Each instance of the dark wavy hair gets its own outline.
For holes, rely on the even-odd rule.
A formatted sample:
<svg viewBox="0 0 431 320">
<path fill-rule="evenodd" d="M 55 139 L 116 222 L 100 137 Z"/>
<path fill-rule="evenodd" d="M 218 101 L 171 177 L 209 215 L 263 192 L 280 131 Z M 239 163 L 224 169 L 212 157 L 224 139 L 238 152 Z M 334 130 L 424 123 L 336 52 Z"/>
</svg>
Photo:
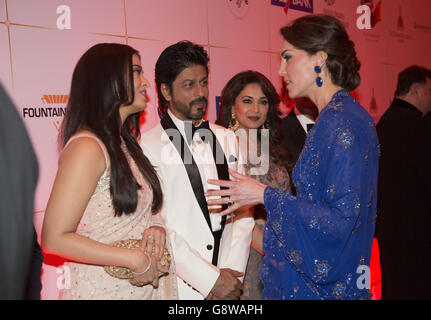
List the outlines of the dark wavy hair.
<svg viewBox="0 0 431 320">
<path fill-rule="evenodd" d="M 153 194 L 152 213 L 156 212 L 161 208 L 163 200 L 160 182 L 156 173 L 150 162 L 143 153 L 137 141 L 140 135 L 139 120 L 140 114 L 136 113 L 128 117 L 122 126 L 119 111 L 122 105 L 130 105 L 134 99 L 134 89 L 132 59 L 133 54 L 139 55 L 138 51 L 127 45 L 112 43 L 100 43 L 87 50 L 79 60 L 73 73 L 69 98 L 59 137 L 59 144 L 64 147 L 71 137 L 80 129 L 87 129 L 94 133 L 105 145 L 110 158 L 111 167 L 110 186 L 110 191 L 116 216 L 133 213 L 137 206 L 137 191 L 141 187 L 133 175 L 125 155 L 121 148 L 121 137 L 125 142 L 127 149 L 141 172 L 152 188 Z"/>
<path fill-rule="evenodd" d="M 296 48 L 303 50 L 312 55 L 320 51 L 326 52 L 328 56 L 326 63 L 328 69 L 333 83 L 342 87 L 349 91 L 351 91 L 358 87 L 360 83 L 360 76 L 358 72 L 360 68 L 360 63 L 357 58 L 356 52 L 354 46 L 341 22 L 332 16 L 319 14 L 307 15 L 294 20 L 292 24 L 281 28 L 280 32 L 284 39 Z"/>
<path fill-rule="evenodd" d="M 410 90 L 412 84 L 417 83 L 425 84 L 427 78 L 431 79 L 431 70 L 421 66 L 413 65 L 408 67 L 402 71 L 398 74 L 398 78 L 397 87 L 394 95 L 397 97 L 406 95 Z"/>
<path fill-rule="evenodd" d="M 262 91 L 268 100 L 269 106 L 266 122 L 269 130 L 269 150 L 271 159 L 276 163 L 289 169 L 290 167 L 290 156 L 285 150 L 280 147 L 282 143 L 281 121 L 278 115 L 278 110 L 277 108 L 280 102 L 280 97 L 270 80 L 262 74 L 256 71 L 249 70 L 238 73 L 230 79 L 222 90 L 220 101 L 220 111 L 216 123 L 226 128 L 228 128 L 232 118 L 232 108 L 235 104 L 235 100 L 243 89 L 249 84 L 256 83 L 261 87 Z M 261 138 L 259 134 L 257 138 Z"/>
<path fill-rule="evenodd" d="M 161 84 L 166 84 L 171 92 L 172 90 L 172 84 L 180 73 L 187 68 L 195 65 L 199 65 L 203 66 L 208 74 L 208 69 L 209 57 L 203 47 L 188 41 L 184 40 L 167 47 L 161 54 L 156 62 L 155 71 L 155 81 L 157 90 L 159 107 L 159 115 L 163 117 L 169 106 L 169 104 L 164 97 L 161 91 Z"/>
</svg>

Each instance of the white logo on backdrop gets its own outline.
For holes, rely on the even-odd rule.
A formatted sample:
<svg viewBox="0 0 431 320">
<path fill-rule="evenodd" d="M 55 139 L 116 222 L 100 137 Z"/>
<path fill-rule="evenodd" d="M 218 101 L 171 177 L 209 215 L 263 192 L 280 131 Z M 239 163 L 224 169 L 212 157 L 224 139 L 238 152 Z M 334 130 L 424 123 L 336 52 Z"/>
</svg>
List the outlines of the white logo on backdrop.
<svg viewBox="0 0 431 320">
<path fill-rule="evenodd" d="M 369 6 L 365 5 L 360 5 L 362 6 L 358 6 L 356 12 L 357 14 L 361 14 L 357 19 L 357 24 L 356 22 L 357 27 L 359 30 L 368 29 L 368 30 L 371 29 L 371 10 Z"/>
<path fill-rule="evenodd" d="M 57 18 L 57 27 L 59 30 L 70 29 L 71 29 L 71 10 L 69 6 L 65 5 L 61 5 L 57 7 L 56 13 L 61 15 Z"/>
</svg>

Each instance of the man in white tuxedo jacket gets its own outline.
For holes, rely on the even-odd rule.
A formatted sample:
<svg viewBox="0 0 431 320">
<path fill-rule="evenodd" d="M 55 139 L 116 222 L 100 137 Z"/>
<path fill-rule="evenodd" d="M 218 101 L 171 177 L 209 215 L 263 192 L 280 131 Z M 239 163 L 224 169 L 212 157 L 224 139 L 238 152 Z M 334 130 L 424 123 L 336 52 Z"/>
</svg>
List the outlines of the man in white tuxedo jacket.
<svg viewBox="0 0 431 320">
<path fill-rule="evenodd" d="M 207 179 L 229 179 L 228 168 L 242 172 L 240 155 L 236 137 L 234 133 L 222 127 L 202 121 L 206 111 L 208 96 L 208 56 L 202 47 L 187 41 L 182 41 L 165 49 L 157 61 L 155 71 L 159 105 L 167 111 L 161 122 L 141 136 L 141 147 L 159 174 L 164 195 L 164 201 L 161 213 L 166 222 L 167 234 L 172 245 L 180 299 L 236 299 L 240 296 L 242 286 L 241 279 L 247 263 L 254 221 L 250 215 L 220 217 L 220 207 L 207 207 L 205 192 L 209 189 L 218 189 L 218 186 L 208 186 Z M 192 134 L 197 127 L 197 132 Z"/>
</svg>

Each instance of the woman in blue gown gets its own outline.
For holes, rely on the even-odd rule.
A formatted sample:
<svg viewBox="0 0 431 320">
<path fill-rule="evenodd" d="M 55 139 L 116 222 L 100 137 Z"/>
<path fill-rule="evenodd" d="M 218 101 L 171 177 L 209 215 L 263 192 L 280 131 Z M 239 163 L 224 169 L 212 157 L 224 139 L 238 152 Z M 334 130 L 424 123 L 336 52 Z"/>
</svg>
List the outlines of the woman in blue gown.
<svg viewBox="0 0 431 320">
<path fill-rule="evenodd" d="M 231 172 L 236 181 L 209 180 L 213 184 L 229 187 L 225 190 L 211 191 L 206 195 L 220 195 L 225 197 L 217 200 L 209 200 L 208 204 L 232 203 L 223 213 L 228 214 L 242 206 L 264 203 L 268 214 L 264 235 L 264 247 L 265 255 L 260 268 L 260 274 L 264 287 L 262 299 L 369 299 L 370 273 L 369 267 L 375 223 L 379 148 L 374 122 L 367 112 L 348 92 L 356 88 L 360 82 L 358 71 L 360 66 L 353 44 L 349 39 L 344 27 L 337 19 L 324 15 L 309 15 L 296 19 L 291 25 L 281 28 L 283 39 L 279 73 L 284 79 L 291 98 L 309 97 L 319 109 L 320 113 L 314 128 L 308 133 L 304 148 L 293 172 L 293 179 L 297 192 L 296 196 L 281 190 L 272 188 L 244 175 Z"/>
</svg>

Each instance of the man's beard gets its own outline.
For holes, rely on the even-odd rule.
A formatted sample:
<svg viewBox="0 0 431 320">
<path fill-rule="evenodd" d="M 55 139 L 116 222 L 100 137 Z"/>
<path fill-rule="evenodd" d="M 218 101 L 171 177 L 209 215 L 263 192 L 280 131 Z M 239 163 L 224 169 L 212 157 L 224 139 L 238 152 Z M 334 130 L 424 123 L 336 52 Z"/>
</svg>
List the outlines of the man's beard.
<svg viewBox="0 0 431 320">
<path fill-rule="evenodd" d="M 187 105 L 181 102 L 180 102 L 173 100 L 174 107 L 177 112 L 181 113 L 185 120 L 201 120 L 204 116 L 206 112 L 208 101 L 209 100 L 205 97 L 201 97 L 192 101 Z M 203 107 L 195 112 L 192 112 L 195 104 L 203 104 Z"/>
</svg>

